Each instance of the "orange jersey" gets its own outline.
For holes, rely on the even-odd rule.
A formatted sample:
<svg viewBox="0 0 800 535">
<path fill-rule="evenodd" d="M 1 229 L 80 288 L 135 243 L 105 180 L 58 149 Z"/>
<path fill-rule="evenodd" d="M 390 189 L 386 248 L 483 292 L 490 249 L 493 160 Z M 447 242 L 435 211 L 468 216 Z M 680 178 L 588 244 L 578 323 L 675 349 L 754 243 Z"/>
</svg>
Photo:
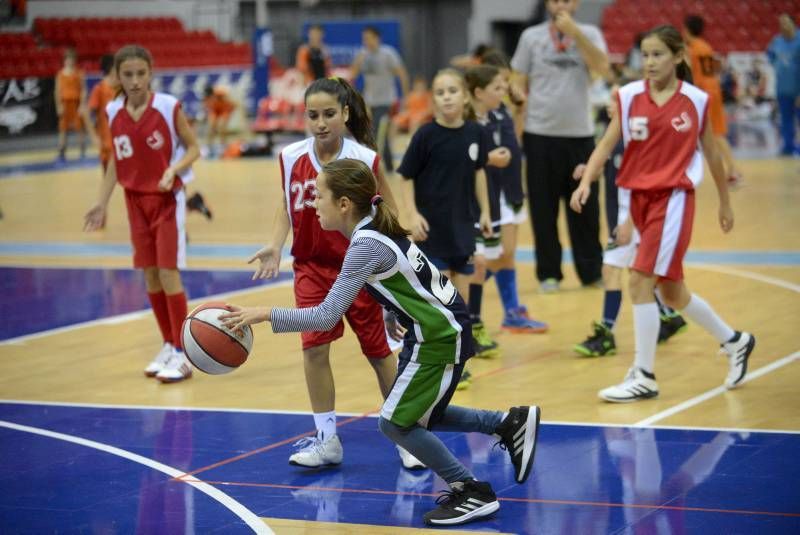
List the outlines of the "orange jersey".
<svg viewBox="0 0 800 535">
<path fill-rule="evenodd" d="M 213 96 L 208 97 L 204 100 L 204 104 L 210 117 L 217 117 L 230 115 L 235 108 L 235 104 L 224 96 L 213 95 Z"/>
<path fill-rule="evenodd" d="M 84 78 L 82 72 L 74 70 L 70 73 L 66 73 L 63 68 L 57 75 L 57 79 L 59 90 L 58 98 L 63 101 L 68 100 L 80 100 L 82 91 Z"/>
<path fill-rule="evenodd" d="M 687 50 L 691 61 L 691 67 L 693 80 L 693 84 L 710 93 L 719 91 L 720 85 L 717 76 L 717 69 L 714 51 L 707 41 L 701 38 L 693 38 L 688 44 Z"/>
<path fill-rule="evenodd" d="M 96 131 L 103 147 L 111 147 L 111 136 L 106 109 L 106 105 L 114 99 L 116 93 L 114 88 L 105 79 L 101 79 L 93 88 L 89 97 L 88 104 L 89 109 L 96 113 Z"/>
<path fill-rule="evenodd" d="M 424 113 L 429 112 L 432 108 L 432 97 L 430 92 L 426 91 L 421 92 L 415 91 L 410 91 L 407 97 L 406 104 L 407 110 L 411 113 Z"/>
</svg>

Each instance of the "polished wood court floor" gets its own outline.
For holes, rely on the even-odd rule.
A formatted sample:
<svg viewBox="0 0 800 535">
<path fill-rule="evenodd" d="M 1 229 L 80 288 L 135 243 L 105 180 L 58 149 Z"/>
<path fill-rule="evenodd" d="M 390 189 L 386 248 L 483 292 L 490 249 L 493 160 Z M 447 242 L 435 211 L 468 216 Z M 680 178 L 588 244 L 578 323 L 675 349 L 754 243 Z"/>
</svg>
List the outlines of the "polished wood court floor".
<svg viewBox="0 0 800 535">
<path fill-rule="evenodd" d="M 509 334 L 500 331 L 501 308 L 494 283 L 487 283 L 484 301 L 484 319 L 503 350 L 500 358 L 470 361 L 474 380 L 470 389 L 456 393 L 454 403 L 502 410 L 513 404 L 541 404 L 545 420 L 553 421 L 800 431 L 800 338 L 794 338 L 800 325 L 800 160 L 754 160 L 741 162 L 747 185 L 732 194 L 735 216 L 734 231 L 724 236 L 717 223 L 716 192 L 710 177 L 700 186 L 691 251 L 703 259 L 685 268 L 689 287 L 709 301 L 733 327 L 753 332 L 759 340 L 749 368 L 754 377 L 734 392 L 720 389 L 728 361 L 718 355 L 716 342 L 696 325 L 659 347 L 656 368 L 661 394 L 654 400 L 626 405 L 605 404 L 596 397 L 597 390 L 621 381 L 632 361 L 633 337 L 629 302 L 625 299 L 617 330 L 618 355 L 596 359 L 578 358 L 570 348 L 589 334 L 590 322 L 600 315 L 603 291 L 580 288 L 571 266 L 567 264 L 561 293 L 538 295 L 532 262 L 523 258 L 517 265 L 521 298 L 534 316 L 550 324 L 549 333 L 538 335 Z M 274 335 L 266 325 L 256 329 L 254 350 L 246 366 L 227 376 L 196 375 L 190 381 L 166 386 L 144 378 L 140 371 L 161 345 L 154 318 L 147 313 L 0 343 L 0 399 L 138 405 L 242 408 L 309 411 L 298 334 Z M 101 172 L 91 168 L 0 177 L 0 243 L 77 243 L 124 244 L 129 239 L 124 205 L 119 188 L 112 197 L 108 226 L 101 234 L 83 234 L 81 217 L 94 201 Z M 192 244 L 241 244 L 255 251 L 269 234 L 273 214 L 283 201 L 279 171 L 274 159 L 202 161 L 195 166 L 197 180 L 188 189 L 202 191 L 215 216 L 210 222 L 195 214 L 189 216 L 188 231 Z M 362 414 L 377 409 L 381 400 L 373 374 L 349 333 L 332 348 L 338 411 Z M 130 259 L 117 256 L 69 256 L 30 254 L 0 254 L 0 266 L 129 267 Z M 232 302 L 244 305 L 293 305 L 291 285 L 280 284 L 238 295 Z M 190 269 L 248 269 L 245 256 L 227 258 L 190 256 Z M 528 224 L 521 226 L 520 249 L 528 252 L 533 245 Z M 22 161 L 20 156 L 0 158 L 0 166 Z"/>
</svg>

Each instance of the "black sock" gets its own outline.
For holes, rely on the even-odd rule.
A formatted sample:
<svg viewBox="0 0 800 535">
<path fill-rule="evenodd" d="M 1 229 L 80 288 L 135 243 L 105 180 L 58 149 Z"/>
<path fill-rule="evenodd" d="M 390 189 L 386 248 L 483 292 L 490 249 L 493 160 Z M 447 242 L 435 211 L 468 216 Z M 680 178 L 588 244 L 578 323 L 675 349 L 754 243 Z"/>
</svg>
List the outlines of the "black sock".
<svg viewBox="0 0 800 535">
<path fill-rule="evenodd" d="M 469 284 L 469 293 L 468 306 L 470 317 L 473 323 L 477 323 L 481 321 L 481 315 L 482 297 L 483 285 L 479 284 Z"/>
</svg>

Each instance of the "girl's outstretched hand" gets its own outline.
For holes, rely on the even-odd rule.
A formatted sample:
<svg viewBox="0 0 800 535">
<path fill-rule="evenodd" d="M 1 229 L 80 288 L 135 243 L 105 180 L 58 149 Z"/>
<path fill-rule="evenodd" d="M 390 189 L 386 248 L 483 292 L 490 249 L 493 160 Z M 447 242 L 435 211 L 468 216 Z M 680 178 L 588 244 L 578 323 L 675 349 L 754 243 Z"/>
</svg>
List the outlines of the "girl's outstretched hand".
<svg viewBox="0 0 800 535">
<path fill-rule="evenodd" d="M 269 309 L 265 307 L 241 307 L 234 305 L 229 305 L 230 312 L 220 315 L 218 319 L 222 322 L 223 326 L 233 331 L 239 330 L 245 326 L 267 321 L 269 320 Z"/>
<path fill-rule="evenodd" d="M 88 232 L 91 231 L 99 230 L 105 227 L 106 221 L 106 210 L 102 205 L 96 205 L 87 212 L 84 217 L 84 225 L 83 229 Z"/>
<path fill-rule="evenodd" d="M 276 277 L 279 273 L 279 268 L 281 256 L 281 251 L 270 245 L 266 245 L 247 260 L 249 265 L 259 260 L 259 264 L 256 268 L 251 280 Z"/>
</svg>

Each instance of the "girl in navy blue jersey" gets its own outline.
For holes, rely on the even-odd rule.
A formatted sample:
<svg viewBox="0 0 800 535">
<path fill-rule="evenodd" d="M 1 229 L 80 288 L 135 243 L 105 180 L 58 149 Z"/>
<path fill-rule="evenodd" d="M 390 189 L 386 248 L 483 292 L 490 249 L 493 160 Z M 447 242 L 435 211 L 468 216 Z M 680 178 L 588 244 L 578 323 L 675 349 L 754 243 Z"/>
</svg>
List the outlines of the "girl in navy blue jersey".
<svg viewBox="0 0 800 535">
<path fill-rule="evenodd" d="M 487 163 L 488 137 L 482 127 L 473 121 L 465 120 L 465 109 L 468 103 L 468 95 L 462 74 L 453 69 L 445 69 L 436 74 L 432 84 L 435 120 L 421 127 L 413 136 L 398 171 L 403 177 L 403 195 L 413 238 L 435 266 L 449 277 L 462 296 L 467 297 L 474 270 L 474 260 L 476 244 L 475 229 L 477 224 L 484 235 L 488 237 L 491 231 L 491 224 L 486 174 L 484 168 Z"/>
<path fill-rule="evenodd" d="M 495 274 L 504 310 L 503 328 L 512 332 L 540 333 L 548 330 L 545 323 L 531 319 L 528 315 L 526 307 L 520 305 L 516 287 L 516 275 L 514 259 L 516 247 L 516 225 L 524 220 L 522 206 L 520 166 L 520 151 L 514 135 L 513 121 L 502 106 L 503 97 L 508 94 L 508 83 L 499 68 L 489 65 L 481 65 L 468 69 L 465 78 L 472 101 L 472 106 L 476 121 L 486 130 L 490 143 L 487 171 L 491 218 L 493 223 L 492 235 L 488 238 L 478 237 L 479 247 L 483 246 L 489 274 Z M 486 267 L 476 263 L 476 276 L 470 287 L 470 311 L 475 317 L 480 317 L 480 296 L 483 282 L 486 278 Z M 515 196 L 514 189 L 519 189 L 520 195 Z M 512 151 L 509 145 L 517 150 Z"/>
</svg>

